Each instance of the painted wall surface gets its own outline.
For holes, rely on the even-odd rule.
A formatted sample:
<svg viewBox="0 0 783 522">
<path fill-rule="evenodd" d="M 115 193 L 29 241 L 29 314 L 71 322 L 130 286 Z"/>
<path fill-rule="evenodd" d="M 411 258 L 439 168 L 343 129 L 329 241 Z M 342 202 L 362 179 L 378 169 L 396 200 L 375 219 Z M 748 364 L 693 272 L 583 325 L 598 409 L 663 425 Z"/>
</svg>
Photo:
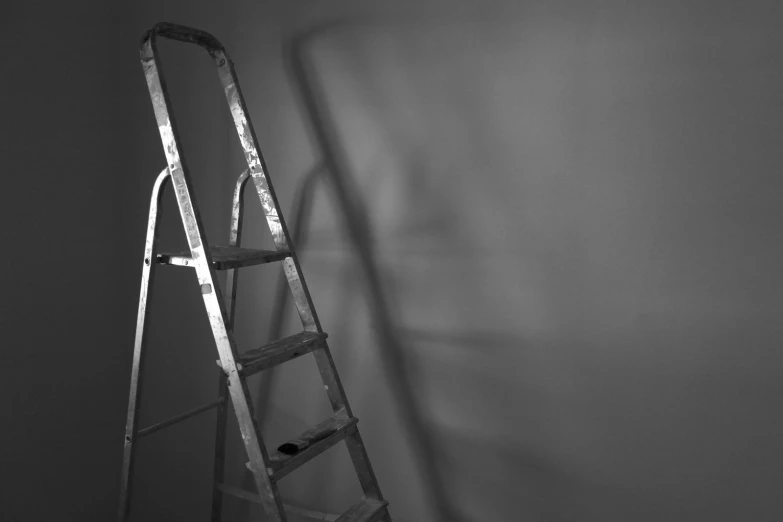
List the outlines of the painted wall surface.
<svg viewBox="0 0 783 522">
<path fill-rule="evenodd" d="M 191 2 L 186 9 L 156 3 L 74 2 L 32 2 L 7 5 L 0 22 L 8 47 L 2 75 L 2 133 L 0 159 L 4 256 L 2 325 L 4 357 L 1 367 L 3 427 L 0 431 L 1 521 L 73 520 L 112 520 L 116 513 L 136 313 L 150 194 L 155 177 L 166 164 L 137 49 L 144 31 L 169 15 L 193 25 L 219 24 L 218 18 Z M 217 383 L 213 344 L 192 273 L 161 270 L 156 285 L 141 421 L 147 425 L 203 403 L 215 395 Z M 228 230 L 230 185 L 223 183 L 230 127 L 208 57 L 163 44 L 175 105 L 190 161 L 208 236 L 215 241 Z M 214 431 L 207 417 L 142 440 L 134 509 L 138 519 L 197 519 L 209 506 L 211 464 L 208 460 Z M 171 191 L 165 199 L 161 239 L 171 247 L 185 244 Z"/>
<path fill-rule="evenodd" d="M 296 186 L 320 157 L 284 57 L 288 42 L 317 27 L 304 50 L 316 73 L 350 177 L 368 214 L 386 293 L 405 352 L 405 369 L 437 453 L 432 457 L 454 511 L 465 521 L 780 520 L 783 452 L 779 400 L 783 372 L 778 233 L 782 71 L 781 6 L 765 0 L 733 6 L 704 2 L 461 2 L 359 3 L 149 2 L 117 7 L 95 3 L 38 9 L 33 2 L 13 9 L 2 27 L 24 45 L 9 55 L 3 94 L 2 168 L 6 251 L 3 384 L 2 477 L 3 520 L 104 520 L 115 511 L 143 232 L 151 183 L 164 161 L 135 47 L 142 31 L 161 18 L 206 29 L 222 40 L 231 51 L 284 212 L 290 213 Z M 365 282 L 328 183 L 316 196 L 308 242 L 300 250 L 307 280 L 395 521 L 434 520 L 415 446 L 395 392 L 398 376 L 383 361 Z M 206 321 L 191 274 L 160 270 L 142 417 L 152 422 L 210 399 L 217 379 Z M 171 44 L 164 57 L 210 239 L 226 233 L 231 184 L 243 166 L 208 59 Z M 210 499 L 212 414 L 153 438 L 140 458 L 135 519 L 207 519 Z M 329 410 L 312 360 L 304 357 L 253 385 L 266 398 L 263 433 L 272 446 L 322 419 Z M 344 450 L 335 448 L 280 484 L 287 497 L 314 508 L 337 512 L 359 494 Z M 241 349 L 256 346 L 268 335 L 277 273 L 264 267 L 248 271 L 239 303 L 236 334 Z M 245 482 L 238 436 L 232 425 L 229 481 Z M 267 240 L 258 208 L 249 205 L 248 242 L 263 246 Z M 226 519 L 250 520 L 258 511 L 230 501 Z M 168 212 L 164 240 L 181 244 L 175 212 Z M 296 330 L 290 316 L 283 330 Z"/>
<path fill-rule="evenodd" d="M 290 32 L 319 25 L 319 20 L 346 22 L 324 27 L 309 46 L 349 165 L 371 215 L 377 250 L 405 339 L 416 390 L 441 453 L 439 468 L 454 504 L 467 520 L 695 520 L 780 519 L 783 508 L 775 492 L 781 481 L 781 423 L 777 412 L 781 370 L 780 285 L 775 268 L 781 253 L 777 240 L 781 73 L 780 8 L 772 2 L 753 2 L 738 8 L 699 2 L 614 3 L 463 4 L 459 7 L 365 8 L 363 13 L 299 15 Z M 393 376 L 382 366 L 354 256 L 328 196 L 319 202 L 303 263 L 383 486 L 399 520 L 426 520 L 433 514 L 420 494 L 413 454 L 390 390 Z M 272 108 L 282 130 L 269 137 L 276 164 L 303 173 L 313 160 L 303 161 L 297 138 L 301 115 L 287 115 L 286 89 L 274 103 L 250 94 L 252 103 Z M 295 431 L 321 416 L 326 406 L 294 392 L 313 369 L 283 369 L 273 403 L 289 415 L 315 405 L 277 431 Z M 338 456 L 315 473 L 303 495 L 331 508 L 350 500 L 342 481 L 322 482 L 317 478 L 350 476 Z M 250 82 L 260 84 L 264 76 L 259 70 Z"/>
</svg>

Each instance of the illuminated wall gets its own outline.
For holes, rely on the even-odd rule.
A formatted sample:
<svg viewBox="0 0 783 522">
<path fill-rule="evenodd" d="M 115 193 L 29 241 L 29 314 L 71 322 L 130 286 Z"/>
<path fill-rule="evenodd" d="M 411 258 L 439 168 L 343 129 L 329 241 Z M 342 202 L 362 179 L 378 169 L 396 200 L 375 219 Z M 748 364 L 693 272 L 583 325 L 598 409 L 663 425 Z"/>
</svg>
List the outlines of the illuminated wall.
<svg viewBox="0 0 783 522">
<path fill-rule="evenodd" d="M 777 396 L 781 379 L 778 258 L 780 101 L 781 7 L 763 0 L 727 7 L 706 2 L 399 2 L 385 6 L 363 2 L 181 2 L 61 6 L 17 5 L 4 18 L 6 35 L 20 47 L 7 55 L 2 152 L 6 264 L 4 399 L 11 418 L 0 432 L 3 477 L 14 481 L 2 499 L 8 520 L 104 520 L 115 510 L 143 234 L 151 183 L 164 162 L 136 49 L 142 31 L 162 19 L 204 28 L 223 40 L 234 58 L 259 138 L 284 210 L 290 216 L 295 188 L 319 157 L 284 59 L 286 43 L 317 27 L 302 53 L 313 65 L 344 163 L 341 173 L 355 182 L 373 231 L 375 251 L 417 407 L 426 419 L 423 431 L 435 446 L 432 463 L 454 511 L 466 521 L 778 520 L 781 451 Z M 327 182 L 316 195 L 309 238 L 300 253 L 308 282 L 384 492 L 397 522 L 436 519 L 395 387 L 400 379 L 383 360 L 362 271 Z M 213 348 L 192 273 L 160 270 L 142 417 L 152 422 L 210 399 L 217 390 Z M 227 233 L 228 197 L 242 161 L 209 59 L 194 50 L 172 44 L 164 47 L 164 61 L 210 240 L 220 243 Z M 137 518 L 205 519 L 210 505 L 212 414 L 152 437 L 140 455 Z M 313 362 L 303 357 L 276 371 L 261 416 L 271 446 L 322 419 L 329 411 Z M 336 512 L 358 494 L 345 451 L 337 448 L 282 482 L 283 495 L 314 508 Z M 236 325 L 241 349 L 266 341 L 277 279 L 274 267 L 247 270 Z M 229 479 L 245 481 L 239 440 L 232 424 Z M 183 244 L 170 196 L 163 237 L 170 244 Z M 248 242 L 267 242 L 258 209 L 250 204 Z M 235 501 L 226 506 L 227 519 L 248 520 L 258 512 Z"/>
</svg>

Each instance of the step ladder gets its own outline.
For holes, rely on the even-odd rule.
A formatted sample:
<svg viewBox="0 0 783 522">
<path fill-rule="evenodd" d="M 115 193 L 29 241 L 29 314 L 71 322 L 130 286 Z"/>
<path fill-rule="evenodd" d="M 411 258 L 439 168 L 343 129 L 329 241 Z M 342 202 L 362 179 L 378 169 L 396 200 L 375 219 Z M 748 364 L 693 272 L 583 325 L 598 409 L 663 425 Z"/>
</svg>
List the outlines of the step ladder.
<svg viewBox="0 0 783 522">
<path fill-rule="evenodd" d="M 348 402 L 307 287 L 249 118 L 233 65 L 221 43 L 207 32 L 168 23 L 159 23 L 145 33 L 141 47 L 141 60 L 168 164 L 154 183 L 147 229 L 127 417 L 118 520 L 123 522 L 129 519 L 135 445 L 138 439 L 215 407 L 217 415 L 212 522 L 221 520 L 223 496 L 227 494 L 260 503 L 271 521 L 287 521 L 286 509 L 278 491 L 277 482 L 292 471 L 341 441 L 345 442 L 363 491 L 362 499 L 337 518 L 337 522 L 391 522 L 390 516 Z M 213 57 L 249 168 L 239 176 L 234 192 L 229 245 L 209 247 L 191 188 L 189 176 L 164 80 L 160 70 L 156 40 L 158 36 L 199 45 Z M 137 425 L 141 387 L 141 371 L 146 340 L 149 293 L 158 264 L 191 268 L 195 270 L 219 355 L 219 392 L 217 400 L 163 422 L 141 429 Z M 246 379 L 251 375 L 309 353 L 314 355 L 334 415 L 271 452 L 266 449 L 254 416 Z M 272 262 L 281 262 L 303 327 L 303 332 L 240 354 L 237 350 L 232 333 L 237 287 L 237 269 Z M 229 397 L 233 405 L 257 490 L 256 494 L 223 484 L 226 423 Z M 250 178 L 256 187 L 275 246 L 274 251 L 241 248 L 243 191 Z M 157 248 L 157 225 L 162 192 L 169 180 L 173 185 L 189 248 L 187 252 L 171 253 L 159 252 Z M 227 270 L 226 300 L 215 277 L 217 270 Z"/>
</svg>

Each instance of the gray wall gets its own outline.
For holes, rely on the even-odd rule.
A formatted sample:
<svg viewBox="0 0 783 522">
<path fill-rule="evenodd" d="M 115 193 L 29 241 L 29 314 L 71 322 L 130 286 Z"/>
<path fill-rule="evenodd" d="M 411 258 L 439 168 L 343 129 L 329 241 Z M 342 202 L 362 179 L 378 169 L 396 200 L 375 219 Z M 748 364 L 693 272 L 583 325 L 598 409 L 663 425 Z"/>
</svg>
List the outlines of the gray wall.
<svg viewBox="0 0 783 522">
<path fill-rule="evenodd" d="M 285 212 L 290 209 L 294 185 L 318 158 L 282 62 L 283 41 L 326 20 L 350 20 L 345 26 L 324 29 L 306 51 L 316 65 L 349 167 L 371 216 L 376 247 L 428 432 L 438 444 L 437 471 L 464 520 L 779 520 L 782 449 L 777 397 L 782 369 L 777 237 L 781 87 L 781 8 L 770 0 L 723 6 L 705 2 L 462 2 L 366 4 L 362 3 L 140 3 L 113 9 L 102 4 L 16 7 L 2 24 L 19 49 L 8 54 L 3 94 L 2 170 L 10 183 L 2 192 L 7 251 L 3 411 L 11 413 L 0 436 L 3 477 L 3 517 L 10 520 L 109 519 L 115 507 L 143 234 L 151 182 L 164 163 L 135 46 L 142 31 L 161 18 L 201 27 L 220 37 L 234 56 L 252 116 Z M 311 240 L 300 252 L 309 284 L 395 521 L 427 520 L 432 516 L 388 368 L 382 366 L 365 291 L 329 189 L 316 198 Z M 143 418 L 152 422 L 213 396 L 216 378 L 208 330 L 191 274 L 160 270 Z M 209 62 L 199 54 L 173 45 L 164 48 L 185 138 L 210 239 L 225 233 L 230 185 L 242 164 Z M 207 519 L 213 417 L 206 416 L 150 440 L 139 461 L 137 518 Z M 276 371 L 263 431 L 273 445 L 328 413 L 312 361 L 304 359 Z M 342 449 L 332 451 L 282 483 L 285 495 L 315 508 L 338 510 L 358 492 Z M 253 346 L 268 332 L 275 272 L 262 268 L 248 273 L 237 324 L 240 347 Z M 242 459 L 233 430 L 230 478 L 242 482 Z M 175 212 L 168 212 L 164 240 L 182 243 Z M 265 244 L 264 228 L 250 225 L 249 242 Z M 226 513 L 241 519 L 255 514 L 232 502 Z"/>
<path fill-rule="evenodd" d="M 171 15 L 193 25 L 219 25 L 218 18 L 189 7 L 179 16 L 174 5 L 94 2 L 20 2 L 3 13 L 2 27 L 7 46 L 2 85 L 2 132 L 0 162 L 5 184 L 2 193 L 4 264 L 1 284 L 4 290 L 2 388 L 3 428 L 0 432 L 0 466 L 3 485 L 0 518 L 5 521 L 72 520 L 111 520 L 116 510 L 135 319 L 150 190 L 165 161 L 139 60 L 138 47 L 143 30 Z M 158 277 L 142 422 L 151 423 L 198 404 L 215 394 L 217 379 L 209 330 L 191 273 L 171 271 Z M 175 106 L 182 126 L 198 130 L 183 133 L 210 239 L 227 232 L 230 189 L 222 180 L 227 159 L 229 122 L 218 97 L 221 93 L 206 57 L 167 45 Z M 199 475 L 210 476 L 210 462 L 193 456 L 209 453 L 213 434 L 207 418 L 144 441 L 138 471 L 146 480 L 137 484 L 138 514 L 146 519 L 166 516 L 197 518 L 210 503 L 198 493 L 210 487 Z M 172 247 L 185 244 L 172 196 L 167 194 L 162 237 Z M 195 80 L 191 85 L 172 80 L 189 75 Z"/>
<path fill-rule="evenodd" d="M 377 247 L 404 332 L 418 397 L 431 419 L 429 429 L 442 451 L 440 469 L 454 503 L 469 520 L 694 520 L 780 519 L 783 508 L 776 493 L 782 453 L 776 400 L 780 372 L 780 287 L 774 266 L 781 252 L 776 241 L 780 162 L 774 142 L 780 136 L 779 7 L 772 2 L 743 4 L 742 10 L 705 3 L 595 3 L 500 5 L 476 2 L 448 12 L 436 6 L 360 13 L 343 28 L 325 29 L 311 47 L 351 167 L 372 216 Z M 317 209 L 312 241 L 303 256 L 313 292 L 385 488 L 401 521 L 429 518 L 396 405 L 369 323 L 366 300 L 341 229 L 329 221 L 335 207 L 326 198 Z M 292 386 L 279 385 L 278 406 L 283 411 L 301 411 L 305 399 L 289 397 Z M 344 486 L 332 483 L 331 489 L 309 486 L 322 503 L 336 505 Z M 314 405 L 297 426 L 324 408 Z M 331 473 L 343 473 L 335 458 Z"/>
</svg>

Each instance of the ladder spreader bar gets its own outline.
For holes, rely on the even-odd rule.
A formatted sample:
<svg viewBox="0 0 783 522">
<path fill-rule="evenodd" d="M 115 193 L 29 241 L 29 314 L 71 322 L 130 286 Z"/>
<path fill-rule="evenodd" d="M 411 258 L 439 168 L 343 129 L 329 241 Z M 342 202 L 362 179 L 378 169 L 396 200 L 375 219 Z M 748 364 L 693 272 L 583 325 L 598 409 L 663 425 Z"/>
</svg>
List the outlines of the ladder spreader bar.
<svg viewBox="0 0 783 522">
<path fill-rule="evenodd" d="M 211 402 L 172 418 L 154 425 L 148 427 L 138 431 L 137 438 L 140 438 L 160 430 L 210 409 L 215 408 L 226 401 L 222 399 L 218 399 L 218 400 Z"/>
</svg>

